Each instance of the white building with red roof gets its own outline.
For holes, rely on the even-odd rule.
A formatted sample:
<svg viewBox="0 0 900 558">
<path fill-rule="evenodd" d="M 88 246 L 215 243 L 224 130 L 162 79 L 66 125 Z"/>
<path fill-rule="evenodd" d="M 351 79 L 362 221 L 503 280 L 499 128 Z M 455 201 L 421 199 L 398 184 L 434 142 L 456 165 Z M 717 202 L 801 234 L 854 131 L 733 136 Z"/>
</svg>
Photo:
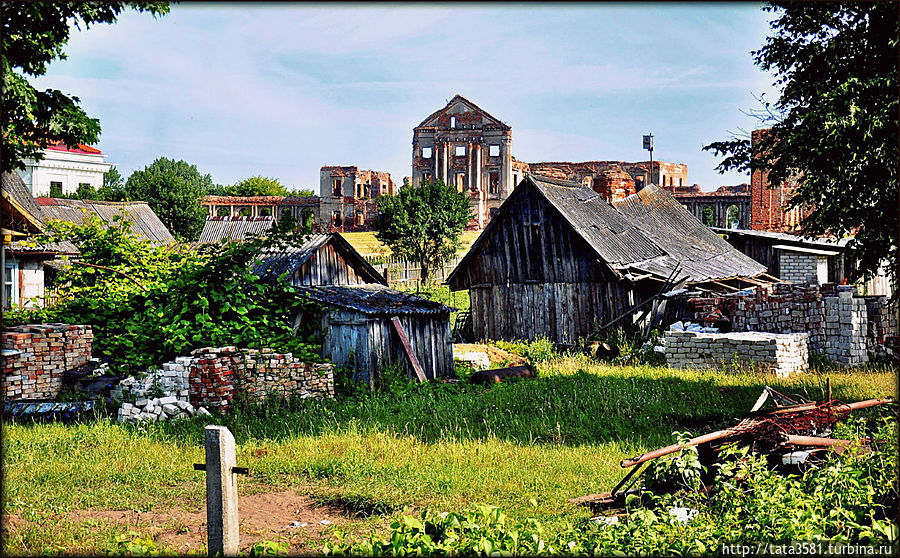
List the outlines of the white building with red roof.
<svg viewBox="0 0 900 558">
<path fill-rule="evenodd" d="M 75 192 L 81 184 L 88 184 L 95 189 L 102 187 L 104 174 L 111 168 L 111 164 L 105 162 L 101 151 L 93 147 L 81 144 L 71 148 L 61 143 L 56 143 L 44 150 L 45 157 L 38 162 L 28 158 L 24 161 L 26 168 L 18 172 L 34 197 L 46 196 L 54 197 Z"/>
</svg>

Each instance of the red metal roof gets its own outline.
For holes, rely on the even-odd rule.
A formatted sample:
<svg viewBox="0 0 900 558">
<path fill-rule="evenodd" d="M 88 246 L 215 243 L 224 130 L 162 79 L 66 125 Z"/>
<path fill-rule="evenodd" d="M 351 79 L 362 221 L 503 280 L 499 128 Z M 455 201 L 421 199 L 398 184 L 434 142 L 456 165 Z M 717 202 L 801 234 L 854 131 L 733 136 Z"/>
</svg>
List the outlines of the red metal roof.
<svg viewBox="0 0 900 558">
<path fill-rule="evenodd" d="M 74 153 L 93 154 L 102 154 L 102 151 L 93 147 L 79 143 L 75 148 L 70 148 L 61 142 L 57 142 L 48 146 L 47 149 L 57 151 L 61 151 Z"/>
</svg>

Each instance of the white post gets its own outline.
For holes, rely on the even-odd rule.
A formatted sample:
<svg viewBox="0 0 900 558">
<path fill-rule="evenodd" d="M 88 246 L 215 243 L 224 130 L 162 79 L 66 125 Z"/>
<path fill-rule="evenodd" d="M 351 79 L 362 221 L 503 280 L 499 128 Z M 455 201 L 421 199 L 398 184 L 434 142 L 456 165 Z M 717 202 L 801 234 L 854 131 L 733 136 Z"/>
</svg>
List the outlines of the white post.
<svg viewBox="0 0 900 558">
<path fill-rule="evenodd" d="M 235 443 L 234 437 L 227 427 L 209 425 L 205 429 L 206 469 L 208 555 L 238 556 L 239 549 L 238 502 L 236 476 L 233 470 L 236 464 Z"/>
</svg>

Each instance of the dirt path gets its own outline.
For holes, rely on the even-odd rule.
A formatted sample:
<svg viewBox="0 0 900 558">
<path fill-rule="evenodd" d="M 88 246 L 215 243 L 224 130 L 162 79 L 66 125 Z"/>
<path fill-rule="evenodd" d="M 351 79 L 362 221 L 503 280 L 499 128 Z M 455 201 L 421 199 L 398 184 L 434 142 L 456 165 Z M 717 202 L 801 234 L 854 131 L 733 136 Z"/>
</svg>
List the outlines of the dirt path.
<svg viewBox="0 0 900 558">
<path fill-rule="evenodd" d="M 308 496 L 289 491 L 241 495 L 239 502 L 240 534 L 240 546 L 245 552 L 253 544 L 262 540 L 289 540 L 292 550 L 300 549 L 308 553 L 315 553 L 320 547 L 324 532 L 332 525 L 340 525 L 349 521 L 340 508 L 320 505 Z M 145 537 L 150 536 L 162 547 L 182 553 L 204 548 L 206 544 L 206 511 L 192 512 L 180 507 L 176 507 L 168 510 L 147 512 L 104 510 L 79 510 L 67 513 L 67 519 L 77 523 L 93 520 L 103 520 L 126 528 L 122 532 L 135 531 Z"/>
</svg>

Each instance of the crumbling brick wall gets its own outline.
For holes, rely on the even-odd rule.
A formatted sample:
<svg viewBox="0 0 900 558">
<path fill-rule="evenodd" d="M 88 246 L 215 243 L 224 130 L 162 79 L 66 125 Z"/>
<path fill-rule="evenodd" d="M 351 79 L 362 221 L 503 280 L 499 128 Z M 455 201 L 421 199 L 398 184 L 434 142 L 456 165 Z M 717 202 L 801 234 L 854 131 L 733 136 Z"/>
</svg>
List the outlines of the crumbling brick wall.
<svg viewBox="0 0 900 558">
<path fill-rule="evenodd" d="M 848 365 L 859 365 L 868 361 L 867 353 L 872 350 L 867 334 L 870 328 L 866 300 L 857 296 L 854 286 L 825 284 L 820 287 L 813 278 L 808 283 L 778 283 L 771 286 L 717 297 L 689 299 L 688 306 L 694 319 L 707 325 L 730 327 L 734 331 L 754 331 L 778 333 L 808 333 L 810 349 L 823 353 L 835 362 Z"/>
<path fill-rule="evenodd" d="M 193 405 L 225 410 L 230 406 L 234 397 L 239 394 L 260 402 L 270 397 L 334 397 L 333 364 L 304 363 L 290 354 L 279 354 L 268 350 L 240 349 L 232 347 L 198 349 L 192 353 L 193 359 L 190 365 L 190 400 Z"/>
<path fill-rule="evenodd" d="M 2 377 L 3 385 L 2 393 L 5 401 L 51 399 L 58 396 L 62 386 L 63 375 L 66 371 L 86 364 L 91 357 L 91 349 L 93 334 L 90 326 L 53 323 L 51 324 L 31 324 L 14 327 L 2 333 L 3 363 Z"/>
</svg>

